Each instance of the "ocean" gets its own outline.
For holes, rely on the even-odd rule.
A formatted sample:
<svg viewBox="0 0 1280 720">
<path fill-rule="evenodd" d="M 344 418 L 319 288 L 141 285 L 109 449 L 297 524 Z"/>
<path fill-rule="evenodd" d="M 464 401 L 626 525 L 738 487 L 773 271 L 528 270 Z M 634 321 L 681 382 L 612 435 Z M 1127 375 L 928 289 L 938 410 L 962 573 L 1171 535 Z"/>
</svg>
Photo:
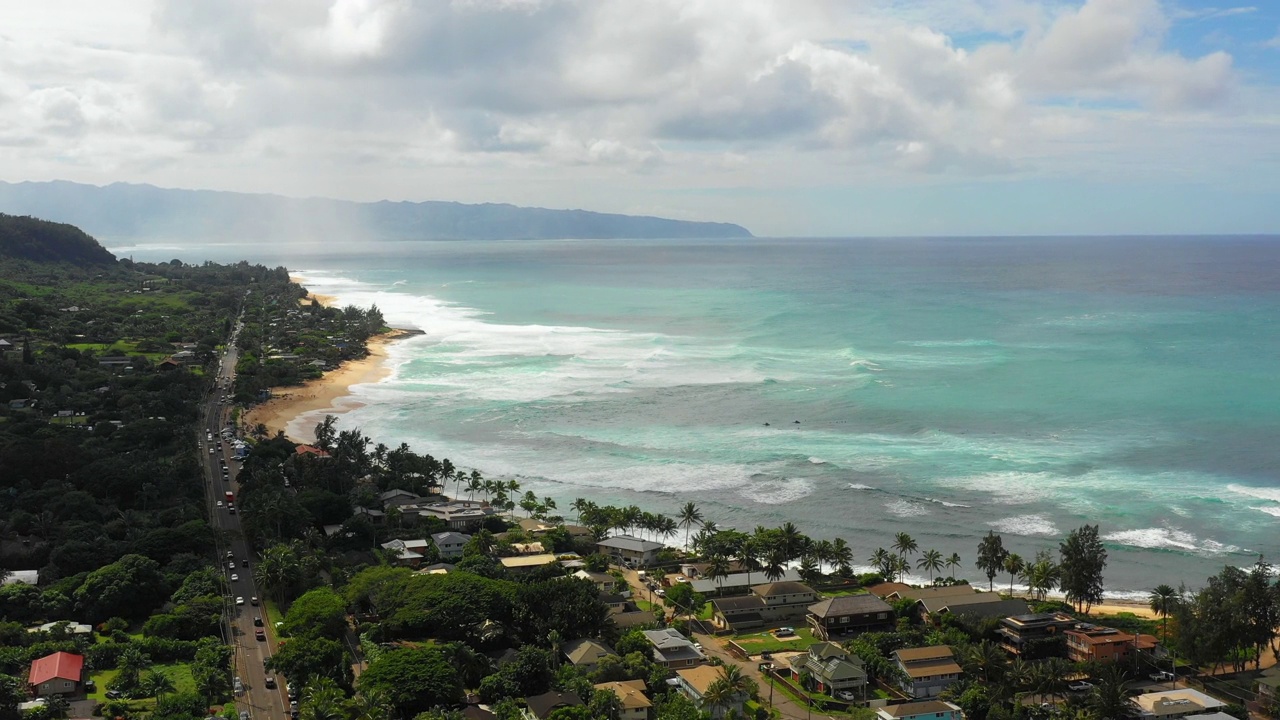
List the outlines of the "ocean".
<svg viewBox="0 0 1280 720">
<path fill-rule="evenodd" d="M 425 332 L 390 347 L 391 377 L 352 389 L 355 406 L 338 421 L 391 446 L 401 442 L 556 499 L 567 518 L 576 496 L 672 514 L 689 499 L 723 527 L 775 526 L 790 519 L 815 538 L 846 538 L 861 561 L 905 530 L 924 548 L 959 553 L 972 580 L 978 538 L 993 529 L 1024 558 L 1054 546 L 1075 526 L 1097 523 L 1108 547 L 1107 588 L 1112 597 L 1140 596 L 1157 583 L 1198 585 L 1224 565 L 1280 555 L 1280 238 L 1103 238 L 801 239 L 344 243 L 342 247 L 248 244 L 111 248 L 140 260 L 240 260 L 290 267 L 315 292 L 337 296 L 343 304 L 378 305 L 391 323 Z M 318 420 L 308 416 L 290 427 L 303 433 Z"/>
</svg>

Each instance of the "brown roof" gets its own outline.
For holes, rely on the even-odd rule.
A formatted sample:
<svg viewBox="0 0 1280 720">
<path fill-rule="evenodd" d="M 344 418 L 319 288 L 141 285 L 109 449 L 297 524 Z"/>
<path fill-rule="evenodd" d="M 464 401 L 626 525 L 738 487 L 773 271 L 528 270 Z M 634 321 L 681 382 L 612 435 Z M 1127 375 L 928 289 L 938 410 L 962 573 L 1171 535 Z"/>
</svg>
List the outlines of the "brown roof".
<svg viewBox="0 0 1280 720">
<path fill-rule="evenodd" d="M 852 615 L 885 612 L 892 612 L 892 608 L 880 598 L 869 594 L 861 594 L 859 595 L 839 596 L 825 599 L 808 607 L 809 612 L 820 618 L 847 615 Z"/>
<path fill-rule="evenodd" d="M 884 597 L 893 593 L 911 589 L 911 586 L 902 583 L 892 582 L 884 582 L 866 588 L 869 593 L 878 597 Z"/>
<path fill-rule="evenodd" d="M 920 600 L 943 598 L 953 598 L 961 596 L 976 595 L 979 591 L 971 586 L 963 585 L 929 587 L 925 588 L 912 588 L 898 593 L 899 597 Z M 998 600 L 1000 595 L 994 593 L 988 593 Z"/>
<path fill-rule="evenodd" d="M 718 667 L 710 665 L 702 665 L 690 668 L 684 668 L 677 670 L 677 674 L 681 676 L 685 681 L 689 685 L 701 695 L 705 695 L 709 686 L 721 677 L 721 673 Z"/>
<path fill-rule="evenodd" d="M 945 646 L 935 646 L 905 649 L 900 649 L 894 652 L 899 659 L 905 662 L 909 662 L 942 658 L 951 658 L 955 656 L 951 647 Z"/>
<path fill-rule="evenodd" d="M 904 666 L 906 674 L 913 679 L 949 674 L 961 674 L 962 668 L 952 659 L 925 661 Z"/>
<path fill-rule="evenodd" d="M 536 717 L 540 719 L 546 718 L 553 710 L 563 707 L 581 706 L 584 704 L 576 693 L 570 692 L 563 693 L 552 691 L 543 694 L 526 698 L 526 704 Z"/>
<path fill-rule="evenodd" d="M 634 680 L 609 682 L 593 685 L 597 690 L 609 690 L 619 697 L 624 710 L 652 707 L 652 703 L 645 694 L 646 686 L 644 680 L 638 679 Z"/>
<path fill-rule="evenodd" d="M 800 582 L 790 581 L 779 581 L 755 586 L 750 589 L 756 595 L 763 597 L 767 597 L 778 595 L 814 593 L 814 590 L 805 584 Z"/>
<path fill-rule="evenodd" d="M 764 607 L 764 601 L 760 596 L 754 595 L 738 596 L 721 598 L 717 598 L 712 601 L 713 605 L 719 612 L 725 612 L 758 611 Z"/>
</svg>

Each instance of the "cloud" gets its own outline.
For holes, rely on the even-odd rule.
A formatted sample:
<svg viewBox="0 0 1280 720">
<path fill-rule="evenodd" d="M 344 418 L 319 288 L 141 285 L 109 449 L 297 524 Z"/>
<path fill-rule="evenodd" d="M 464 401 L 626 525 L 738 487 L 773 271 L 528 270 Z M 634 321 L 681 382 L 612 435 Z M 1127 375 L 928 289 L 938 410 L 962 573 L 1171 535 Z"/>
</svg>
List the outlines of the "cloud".
<svg viewBox="0 0 1280 720">
<path fill-rule="evenodd" d="M 1225 51 L 1190 57 L 1168 47 L 1170 25 L 1192 17 L 1153 0 L 863 0 L 852 4 L 811 0 L 450 0 L 422 3 L 400 0 L 134 0 L 129 14 L 94 13 L 83 25 L 32 3 L 9 16 L 0 47 L 0 158 L 12 174 L 59 176 L 64 162 L 90 163 L 99 177 L 271 190 L 308 194 L 531 201 L 576 206 L 581 187 L 614 188 L 618 197 L 639 190 L 845 183 L 849 177 L 907 182 L 937 177 L 1085 173 L 1135 151 L 1124 145 L 1135 126 L 1157 136 L 1193 119 L 1209 134 L 1245 115 L 1267 118 L 1274 109 L 1242 81 Z M 1244 7 L 1211 9 L 1214 18 L 1246 13 Z M 56 143 L 58 155 L 35 146 Z"/>
<path fill-rule="evenodd" d="M 1225 8 L 1212 7 L 1193 9 L 1180 8 L 1173 13 L 1173 17 L 1178 20 L 1210 20 L 1252 14 L 1257 12 L 1258 8 L 1254 6 L 1238 6 Z"/>
</svg>

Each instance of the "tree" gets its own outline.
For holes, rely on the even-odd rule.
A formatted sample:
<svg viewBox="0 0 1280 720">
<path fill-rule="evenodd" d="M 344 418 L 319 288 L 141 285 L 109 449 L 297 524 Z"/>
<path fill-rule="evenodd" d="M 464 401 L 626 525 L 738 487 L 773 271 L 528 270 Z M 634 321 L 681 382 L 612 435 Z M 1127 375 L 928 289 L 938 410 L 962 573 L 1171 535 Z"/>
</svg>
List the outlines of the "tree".
<svg viewBox="0 0 1280 720">
<path fill-rule="evenodd" d="M 357 686 L 361 692 L 376 692 L 386 696 L 401 716 L 410 716 L 437 706 L 454 704 L 462 701 L 463 691 L 461 679 L 439 647 L 428 646 L 415 648 L 393 650 L 382 653 L 361 673 Z"/>
<path fill-rule="evenodd" d="M 1127 720 L 1138 717 L 1138 709 L 1130 700 L 1128 685 L 1121 668 L 1113 664 L 1101 674 L 1097 683 L 1086 700 L 1087 707 L 1099 717 L 1109 720 Z"/>
<path fill-rule="evenodd" d="M 941 553 L 935 549 L 931 549 L 922 554 L 921 558 L 917 561 L 917 569 L 924 570 L 929 573 L 929 579 L 932 584 L 935 572 L 940 572 L 943 566 L 943 558 Z"/>
<path fill-rule="evenodd" d="M 663 599 L 666 606 L 676 608 L 678 612 L 684 612 L 696 616 L 705 604 L 706 600 L 702 594 L 694 591 L 690 583 L 677 583 L 669 589 Z"/>
<path fill-rule="evenodd" d="M 267 661 L 272 669 L 282 672 L 288 679 L 291 684 L 299 684 L 314 676 L 327 677 L 340 684 L 346 684 L 350 670 L 342 644 L 336 640 L 320 637 L 303 637 L 291 639 L 278 647 L 277 652 Z"/>
<path fill-rule="evenodd" d="M 978 558 L 974 565 L 986 574 L 989 582 L 989 591 L 993 588 L 994 577 L 1003 569 L 1003 563 L 1009 552 L 1003 548 L 1002 537 L 991 531 L 980 542 L 978 549 Z"/>
<path fill-rule="evenodd" d="M 1014 580 L 1025 569 L 1025 564 L 1021 556 L 1015 552 L 1007 555 L 1003 563 L 1003 569 L 1010 574 L 1010 578 L 1009 593 L 1012 594 Z"/>
<path fill-rule="evenodd" d="M 914 554 L 918 549 L 918 544 L 910 535 L 904 532 L 897 532 L 894 543 L 892 547 L 898 552 L 899 556 L 905 557 L 908 554 Z"/>
<path fill-rule="evenodd" d="M 165 674 L 161 672 L 152 671 L 142 678 L 140 686 L 144 693 L 155 698 L 158 702 L 162 696 L 166 694 L 175 692 L 176 688 L 172 680 Z"/>
<path fill-rule="evenodd" d="M 950 570 L 949 576 L 953 581 L 955 577 L 955 569 L 962 564 L 962 559 L 958 553 L 953 552 L 945 561 L 945 564 Z"/>
<path fill-rule="evenodd" d="M 679 518 L 679 524 L 685 528 L 686 532 L 686 539 L 685 548 L 689 549 L 689 534 L 690 530 L 693 525 L 701 525 L 703 518 L 701 512 L 691 500 L 681 508 Z"/>
<path fill-rule="evenodd" d="M 305 637 L 326 637 L 337 640 L 342 638 L 347 630 L 346 611 L 346 604 L 343 598 L 329 588 L 318 588 L 305 593 L 296 599 L 289 608 L 284 617 L 282 628 L 284 634 L 294 638 Z"/>
<path fill-rule="evenodd" d="M 1149 605 L 1152 611 L 1162 618 L 1162 643 L 1167 645 L 1167 625 L 1168 617 L 1179 598 L 1178 592 L 1172 587 L 1166 584 L 1161 584 L 1151 591 L 1149 598 Z"/>
<path fill-rule="evenodd" d="M 1103 573 L 1107 560 L 1107 552 L 1099 537 L 1097 525 L 1084 525 L 1070 533 L 1060 545 L 1060 584 L 1068 602 L 1087 613 L 1093 604 L 1101 602 L 1103 595 Z"/>
<path fill-rule="evenodd" d="M 96 623 L 114 616 L 133 618 L 145 617 L 167 598 L 164 578 L 156 561 L 144 556 L 131 554 L 91 572 L 73 596 L 77 606 L 83 610 L 90 621 Z"/>
<path fill-rule="evenodd" d="M 830 562 L 834 563 L 840 575 L 846 577 L 852 575 L 853 550 L 843 538 L 836 538 L 832 542 Z"/>
</svg>

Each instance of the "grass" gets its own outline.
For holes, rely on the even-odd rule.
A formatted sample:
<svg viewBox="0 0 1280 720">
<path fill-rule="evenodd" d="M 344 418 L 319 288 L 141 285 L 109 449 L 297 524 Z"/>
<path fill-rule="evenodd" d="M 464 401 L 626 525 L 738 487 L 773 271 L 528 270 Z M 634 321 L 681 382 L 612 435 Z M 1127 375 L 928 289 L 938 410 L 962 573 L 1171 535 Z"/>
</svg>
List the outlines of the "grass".
<svg viewBox="0 0 1280 720">
<path fill-rule="evenodd" d="M 757 654 L 761 652 L 803 651 L 818 641 L 812 636 L 812 628 L 802 627 L 796 629 L 796 635 L 783 639 L 778 639 L 769 632 L 765 632 L 737 635 L 732 639 L 750 654 Z"/>
<path fill-rule="evenodd" d="M 176 692 L 195 692 L 195 682 L 188 663 L 186 663 L 154 664 L 149 670 L 166 675 L 174 685 Z M 105 694 L 111 681 L 118 675 L 118 669 L 107 669 L 92 674 L 91 678 L 96 684 L 96 691 L 88 694 L 87 698 L 98 703 L 103 703 L 107 701 Z M 149 710 L 154 708 L 155 698 L 123 699 L 132 710 Z"/>
<path fill-rule="evenodd" d="M 662 609 L 661 605 L 644 600 L 637 599 L 633 601 L 639 609 L 645 611 L 659 611 Z"/>
<path fill-rule="evenodd" d="M 266 619 L 271 625 L 274 629 L 277 623 L 283 622 L 283 614 L 274 601 L 264 598 L 260 598 L 261 605 L 266 615 Z"/>
<path fill-rule="evenodd" d="M 820 593 L 824 597 L 834 597 L 860 595 L 867 594 L 866 588 L 854 587 L 829 590 L 824 590 Z"/>
<path fill-rule="evenodd" d="M 711 602 L 706 602 L 697 614 L 697 619 L 704 621 L 710 621 L 714 613 L 714 608 Z"/>
</svg>

